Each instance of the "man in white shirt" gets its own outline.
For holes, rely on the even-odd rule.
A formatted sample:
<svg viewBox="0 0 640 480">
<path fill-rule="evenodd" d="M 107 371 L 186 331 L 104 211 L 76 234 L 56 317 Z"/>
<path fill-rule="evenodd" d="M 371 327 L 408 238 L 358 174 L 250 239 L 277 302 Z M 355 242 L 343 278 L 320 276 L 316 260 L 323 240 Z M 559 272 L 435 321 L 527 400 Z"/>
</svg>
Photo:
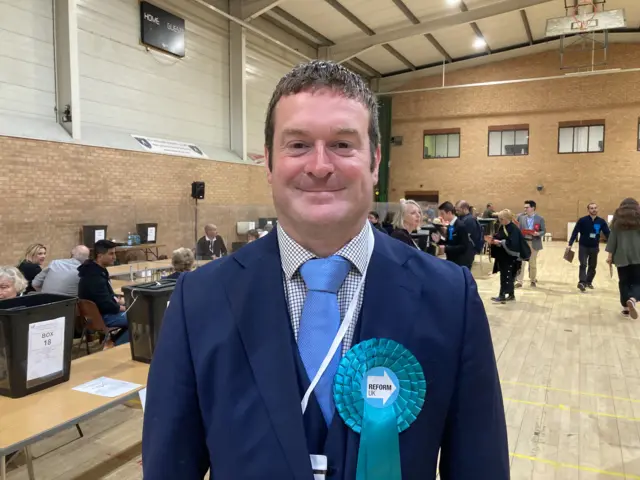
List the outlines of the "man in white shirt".
<svg viewBox="0 0 640 480">
<path fill-rule="evenodd" d="M 35 289 L 44 293 L 49 293 L 73 296 L 78 296 L 78 282 L 79 284 L 78 267 L 90 257 L 90 251 L 85 245 L 77 245 L 71 252 L 71 257 L 67 259 L 54 260 L 34 278 L 32 284 Z"/>
</svg>

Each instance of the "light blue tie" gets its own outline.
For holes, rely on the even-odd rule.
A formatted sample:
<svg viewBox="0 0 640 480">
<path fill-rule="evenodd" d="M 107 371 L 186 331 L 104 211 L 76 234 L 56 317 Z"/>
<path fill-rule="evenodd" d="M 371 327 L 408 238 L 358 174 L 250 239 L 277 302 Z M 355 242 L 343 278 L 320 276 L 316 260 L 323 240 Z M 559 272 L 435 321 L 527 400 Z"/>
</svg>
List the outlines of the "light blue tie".
<svg viewBox="0 0 640 480">
<path fill-rule="evenodd" d="M 337 297 L 337 293 L 350 269 L 349 261 L 339 256 L 332 256 L 327 258 L 309 260 L 300 267 L 300 272 L 308 290 L 302 312 L 298 337 L 298 348 L 310 382 L 314 379 L 340 327 L 340 313 Z M 334 406 L 332 392 L 333 381 L 341 356 L 341 348 L 338 349 L 314 390 L 326 422 L 330 425 L 334 412 Z"/>
</svg>

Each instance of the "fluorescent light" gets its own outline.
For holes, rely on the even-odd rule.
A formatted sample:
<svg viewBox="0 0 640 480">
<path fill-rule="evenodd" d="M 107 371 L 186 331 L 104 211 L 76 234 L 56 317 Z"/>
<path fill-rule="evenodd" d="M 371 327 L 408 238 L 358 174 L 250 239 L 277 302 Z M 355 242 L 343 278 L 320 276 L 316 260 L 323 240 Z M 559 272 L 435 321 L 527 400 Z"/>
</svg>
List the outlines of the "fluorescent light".
<svg viewBox="0 0 640 480">
<path fill-rule="evenodd" d="M 478 37 L 474 40 L 473 47 L 476 49 L 481 49 L 485 47 L 486 47 L 486 42 L 482 37 Z"/>
<path fill-rule="evenodd" d="M 460 4 L 460 0 L 447 0 L 447 4 L 451 6 L 456 6 Z"/>
</svg>

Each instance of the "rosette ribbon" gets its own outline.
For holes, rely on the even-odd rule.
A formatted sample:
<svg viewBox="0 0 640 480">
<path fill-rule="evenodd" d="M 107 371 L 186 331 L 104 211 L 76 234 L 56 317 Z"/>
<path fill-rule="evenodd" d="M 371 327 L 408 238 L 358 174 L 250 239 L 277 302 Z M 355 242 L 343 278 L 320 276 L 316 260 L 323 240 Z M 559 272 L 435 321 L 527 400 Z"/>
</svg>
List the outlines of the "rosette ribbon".
<svg viewBox="0 0 640 480">
<path fill-rule="evenodd" d="M 347 426 L 360 435 L 360 442 L 356 474 L 356 480 L 402 480 L 399 441 L 399 433 L 407 429 L 416 419 L 423 407 L 427 388 L 427 383 L 421 366 L 413 354 L 399 343 L 388 339 L 370 339 L 353 346 L 342 359 L 335 376 L 333 392 L 336 409 Z"/>
</svg>

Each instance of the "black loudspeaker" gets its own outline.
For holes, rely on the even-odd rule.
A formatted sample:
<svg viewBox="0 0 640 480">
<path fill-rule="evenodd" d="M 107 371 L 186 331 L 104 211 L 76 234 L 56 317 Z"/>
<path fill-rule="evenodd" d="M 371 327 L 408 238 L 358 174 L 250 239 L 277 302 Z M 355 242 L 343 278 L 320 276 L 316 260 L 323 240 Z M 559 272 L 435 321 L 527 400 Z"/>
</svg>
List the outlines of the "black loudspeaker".
<svg viewBox="0 0 640 480">
<path fill-rule="evenodd" d="M 204 199 L 205 197 L 205 183 L 203 182 L 197 181 L 192 183 L 192 189 L 191 194 L 192 198 L 197 199 Z"/>
</svg>

